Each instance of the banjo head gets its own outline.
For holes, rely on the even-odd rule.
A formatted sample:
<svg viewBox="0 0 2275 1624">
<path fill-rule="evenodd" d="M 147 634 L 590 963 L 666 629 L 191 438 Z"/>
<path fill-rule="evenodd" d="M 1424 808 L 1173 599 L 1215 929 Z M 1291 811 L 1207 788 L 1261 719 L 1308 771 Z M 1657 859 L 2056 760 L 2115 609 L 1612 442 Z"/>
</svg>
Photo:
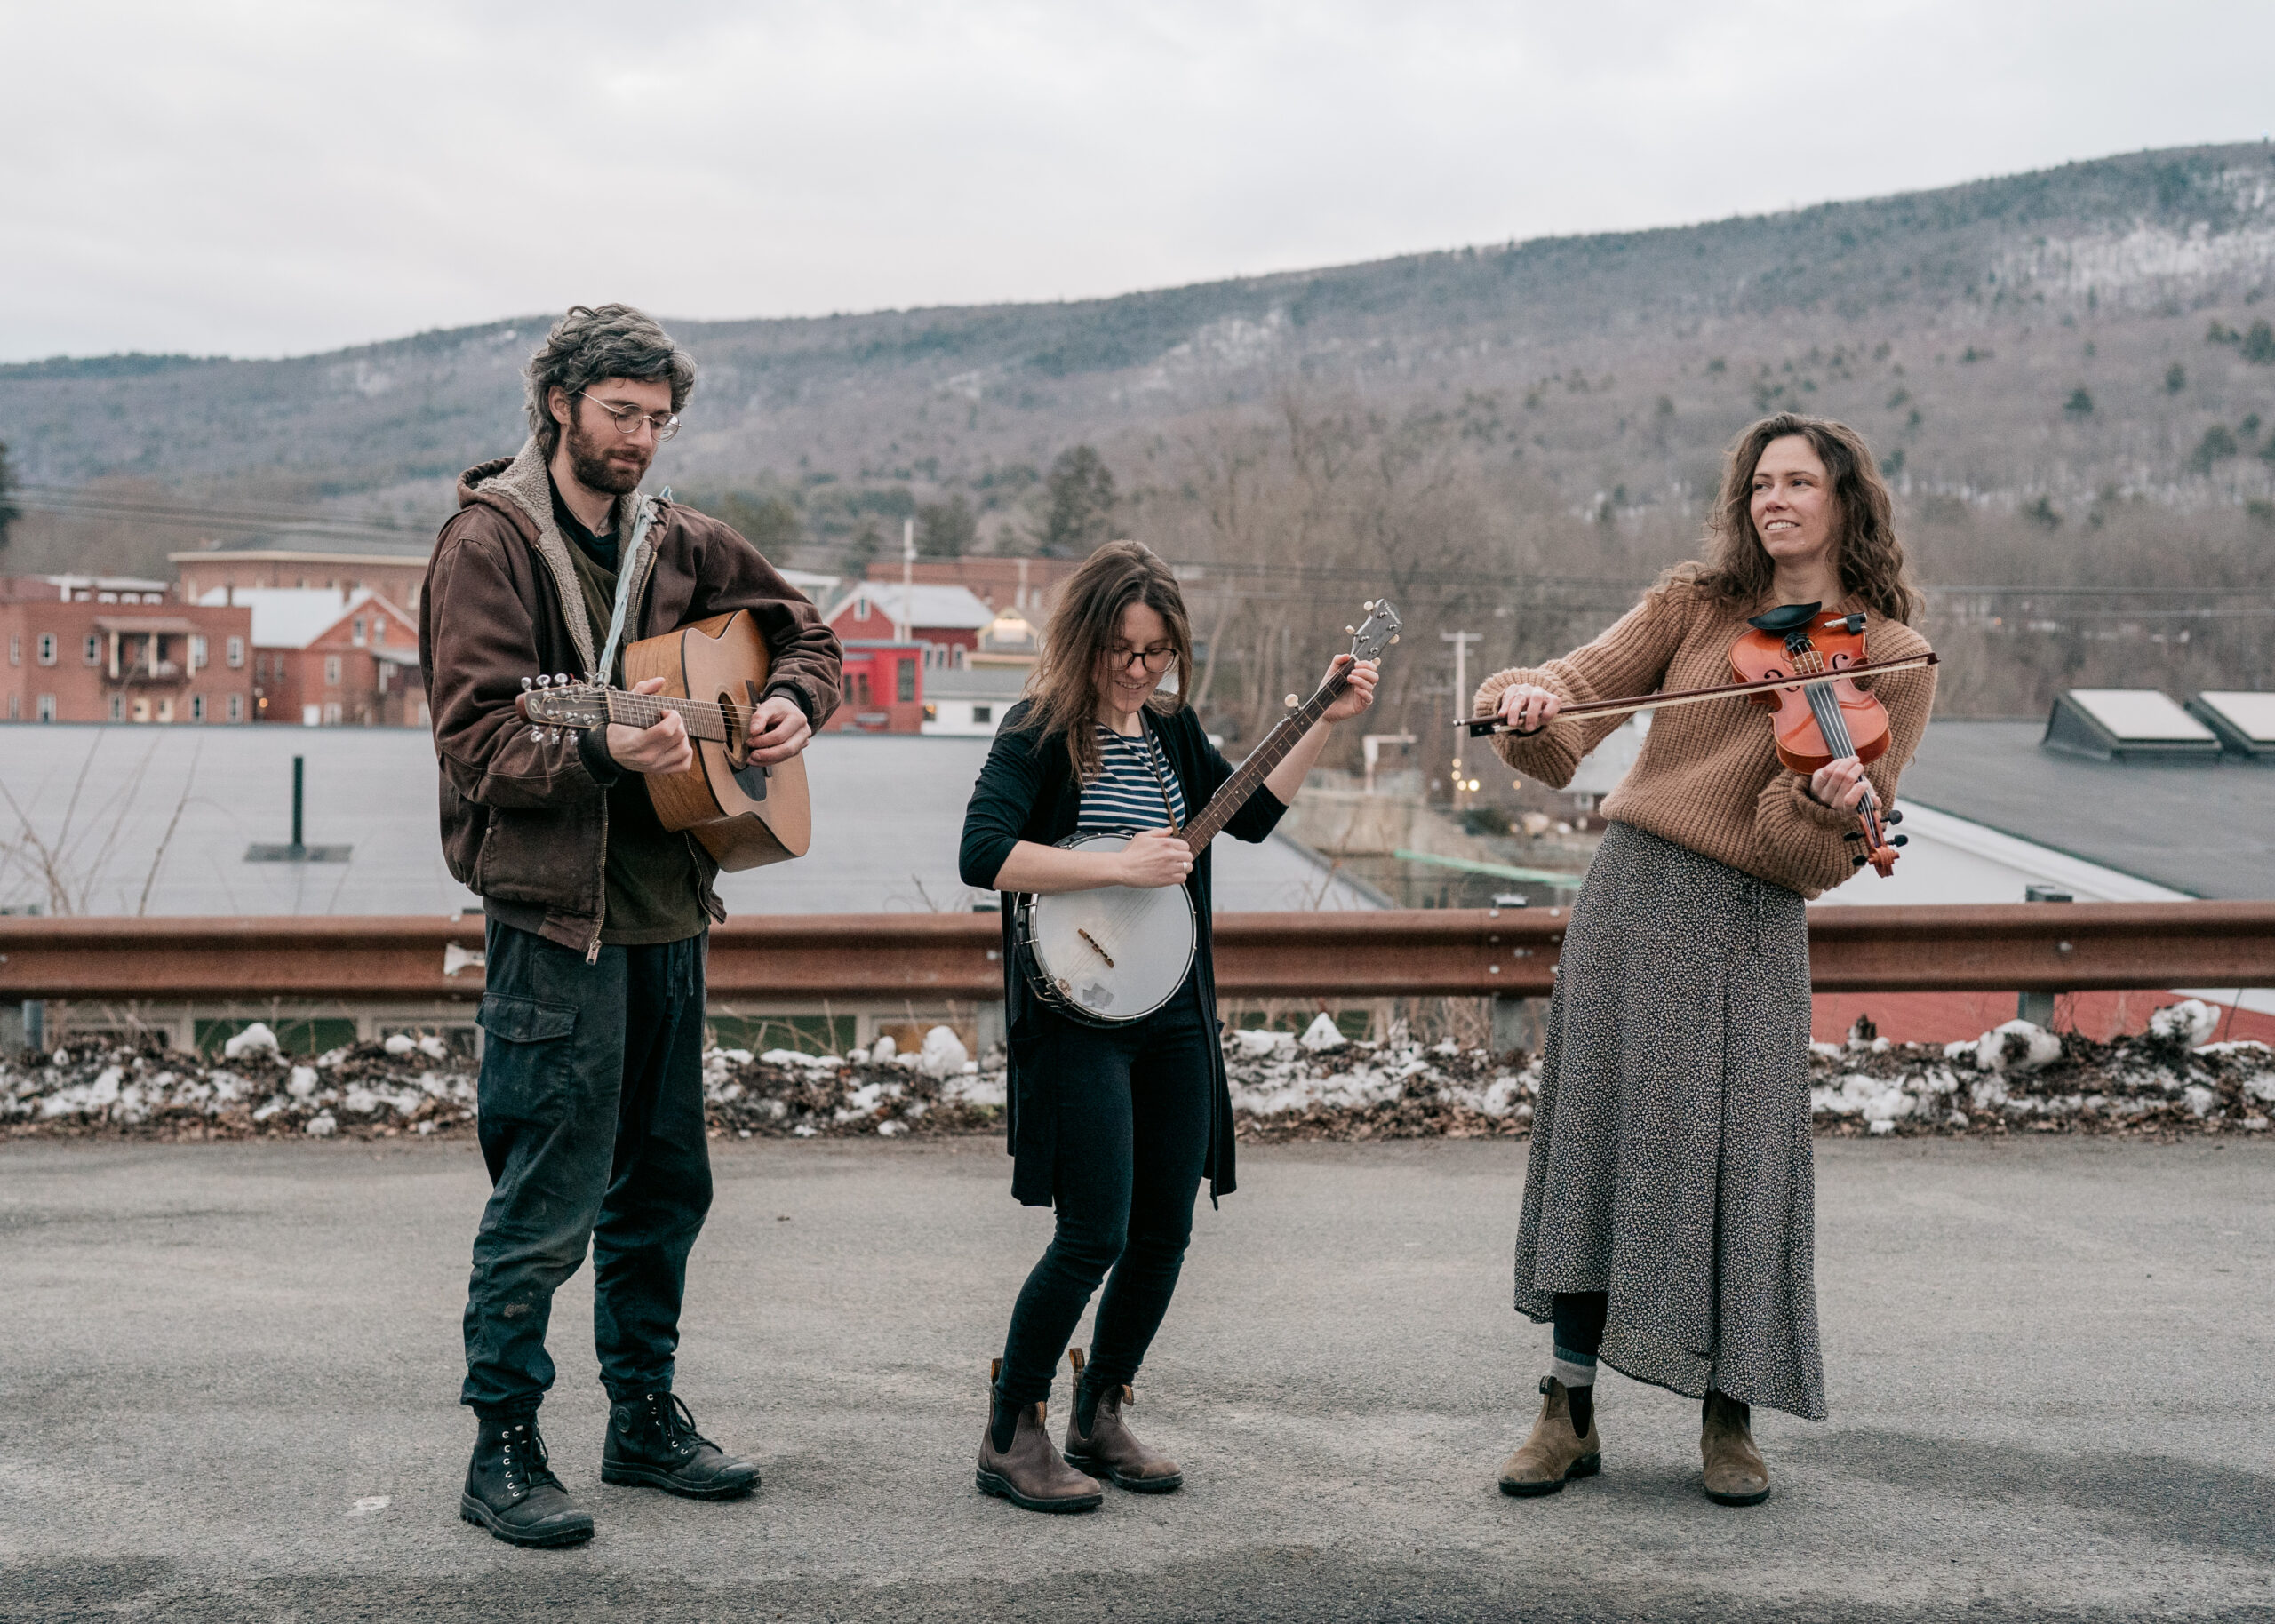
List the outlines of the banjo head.
<svg viewBox="0 0 2275 1624">
<path fill-rule="evenodd" d="M 1115 887 L 1031 897 L 1025 907 L 1026 941 L 1042 996 L 1077 1019 L 1115 1026 L 1142 1018 L 1164 1006 L 1185 982 L 1197 946 L 1196 919 L 1188 895 L 1181 884 L 1145 889 Z M 1119 851 L 1128 845 L 1128 838 L 1115 833 L 1075 836 L 1059 844 L 1069 850 Z"/>
</svg>

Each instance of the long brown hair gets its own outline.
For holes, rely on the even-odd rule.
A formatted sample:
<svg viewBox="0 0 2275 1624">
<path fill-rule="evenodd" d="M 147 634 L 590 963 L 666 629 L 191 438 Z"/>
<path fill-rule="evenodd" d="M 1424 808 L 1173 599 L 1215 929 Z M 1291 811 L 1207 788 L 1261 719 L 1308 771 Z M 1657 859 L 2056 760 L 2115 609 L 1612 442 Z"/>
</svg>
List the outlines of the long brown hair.
<svg viewBox="0 0 2275 1624">
<path fill-rule="evenodd" d="M 1751 513 L 1752 482 L 1758 463 L 1770 442 L 1795 436 L 1807 441 L 1827 471 L 1839 514 L 1836 556 L 1841 586 L 1878 616 L 1908 624 L 1922 613 L 1925 600 L 1912 580 L 1896 529 L 1892 500 L 1868 444 L 1856 431 L 1836 421 L 1784 412 L 1755 422 L 1739 434 L 1727 451 L 1722 487 L 1708 532 L 1709 560 L 1679 565 L 1661 578 L 1657 590 L 1689 587 L 1728 609 L 1751 611 L 1767 601 L 1774 585 L 1775 564 L 1756 534 Z"/>
<path fill-rule="evenodd" d="M 1174 654 L 1170 673 L 1175 675 L 1175 693 L 1156 692 L 1146 703 L 1159 714 L 1174 713 L 1192 688 L 1193 662 L 1189 620 L 1173 572 L 1151 549 L 1133 540 L 1118 540 L 1098 547 L 1066 583 L 1046 628 L 1041 658 L 1026 686 L 1034 705 L 1022 725 L 1045 737 L 1064 732 L 1078 782 L 1095 777 L 1101 769 L 1101 759 L 1093 727 L 1102 697 L 1099 675 L 1105 653 L 1117 636 L 1124 609 L 1139 602 L 1156 611 L 1166 624 Z"/>
</svg>

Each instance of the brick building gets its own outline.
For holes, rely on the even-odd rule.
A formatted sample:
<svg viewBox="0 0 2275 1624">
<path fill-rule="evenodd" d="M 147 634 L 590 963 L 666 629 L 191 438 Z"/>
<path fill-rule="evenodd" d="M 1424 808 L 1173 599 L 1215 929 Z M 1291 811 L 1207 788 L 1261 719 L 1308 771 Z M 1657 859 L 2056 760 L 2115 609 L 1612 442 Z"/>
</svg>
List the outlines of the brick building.
<svg viewBox="0 0 2275 1624">
<path fill-rule="evenodd" d="M 330 590 L 348 593 L 369 589 L 416 616 L 433 538 L 407 534 L 401 543 L 335 537 L 318 531 L 288 531 L 243 546 L 204 548 L 168 554 L 178 572 L 183 602 L 207 602 L 217 589 Z"/>
<path fill-rule="evenodd" d="M 6 664 L 0 666 L 0 720 L 13 721 L 244 722 L 253 716 L 250 610 L 243 608 L 189 606 L 174 601 L 167 583 L 136 578 L 54 576 L 0 577 L 0 644 Z"/>
<path fill-rule="evenodd" d="M 427 727 L 430 720 L 418 661 L 416 624 L 405 611 L 371 590 L 217 587 L 206 593 L 207 603 L 233 600 L 250 611 L 253 654 L 254 712 L 257 720 L 310 726 L 373 726 Z"/>
</svg>

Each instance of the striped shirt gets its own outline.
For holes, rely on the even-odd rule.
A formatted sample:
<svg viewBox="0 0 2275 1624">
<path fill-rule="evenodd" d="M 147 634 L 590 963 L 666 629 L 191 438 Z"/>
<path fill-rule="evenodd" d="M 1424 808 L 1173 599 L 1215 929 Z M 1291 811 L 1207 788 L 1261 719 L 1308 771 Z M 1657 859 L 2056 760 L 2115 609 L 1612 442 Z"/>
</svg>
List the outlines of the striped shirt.
<svg viewBox="0 0 2275 1624">
<path fill-rule="evenodd" d="M 1180 827 L 1186 821 L 1186 807 L 1181 785 L 1151 730 L 1128 739 L 1099 722 L 1096 724 L 1103 769 L 1099 776 L 1085 783 L 1081 793 L 1076 832 L 1134 832 L 1164 828 L 1169 822 L 1163 808 L 1163 789 L 1167 789 Z"/>
</svg>

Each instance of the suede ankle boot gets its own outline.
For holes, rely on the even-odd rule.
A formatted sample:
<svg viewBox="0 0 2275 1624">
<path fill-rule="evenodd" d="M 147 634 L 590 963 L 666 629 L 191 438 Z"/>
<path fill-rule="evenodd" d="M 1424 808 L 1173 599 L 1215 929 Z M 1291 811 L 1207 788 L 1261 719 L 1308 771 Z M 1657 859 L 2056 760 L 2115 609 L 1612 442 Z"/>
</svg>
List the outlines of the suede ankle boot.
<svg viewBox="0 0 2275 1624">
<path fill-rule="evenodd" d="M 1528 1439 L 1504 1462 L 1498 1485 L 1504 1493 L 1521 1498 L 1556 1493 L 1570 1480 L 1596 1475 L 1601 1470 L 1600 1443 L 1592 1414 L 1585 1436 L 1574 1432 L 1568 1389 L 1554 1376 L 1543 1376 L 1538 1389 L 1545 1397 L 1541 1412 Z"/>
<path fill-rule="evenodd" d="M 1010 1420 L 1009 1443 L 999 1450 L 995 1438 L 1005 1405 L 996 1389 L 1001 1363 L 998 1359 L 990 1375 L 991 1421 L 983 1432 L 975 1483 L 981 1491 L 1031 1510 L 1045 1512 L 1076 1512 L 1095 1509 L 1103 1502 L 1102 1487 L 1097 1481 L 1069 1466 L 1051 1444 L 1046 1429 L 1045 1405 L 1040 1401 L 1018 1406 Z"/>
<path fill-rule="evenodd" d="M 1135 1404 L 1132 1388 L 1119 1384 L 1099 1389 L 1084 1381 L 1085 1356 L 1079 1348 L 1067 1353 L 1075 1378 L 1075 1400 L 1066 1435 L 1065 1458 L 1071 1467 L 1132 1492 L 1155 1493 L 1172 1492 L 1182 1486 L 1182 1473 L 1176 1462 L 1145 1446 L 1129 1429 L 1122 1415 L 1124 1404 Z"/>
<path fill-rule="evenodd" d="M 659 1392 L 612 1404 L 602 1467 L 602 1480 L 611 1485 L 650 1486 L 688 1498 L 718 1501 L 746 1495 L 759 1487 L 760 1471 L 754 1464 L 730 1456 L 699 1433 L 685 1404 L 671 1392 Z"/>
<path fill-rule="evenodd" d="M 1739 1507 L 1759 1504 L 1770 1495 L 1768 1469 L 1750 1434 L 1750 1406 L 1711 1389 L 1703 1400 L 1701 1444 L 1704 1492 L 1716 1503 Z"/>
<path fill-rule="evenodd" d="M 559 1479 L 549 1469 L 547 1453 L 533 1414 L 478 1417 L 478 1434 L 461 1498 L 462 1520 L 485 1528 L 501 1540 L 524 1547 L 554 1548 L 582 1543 L 593 1537 L 594 1523 L 589 1514 L 573 1506 Z"/>
</svg>

